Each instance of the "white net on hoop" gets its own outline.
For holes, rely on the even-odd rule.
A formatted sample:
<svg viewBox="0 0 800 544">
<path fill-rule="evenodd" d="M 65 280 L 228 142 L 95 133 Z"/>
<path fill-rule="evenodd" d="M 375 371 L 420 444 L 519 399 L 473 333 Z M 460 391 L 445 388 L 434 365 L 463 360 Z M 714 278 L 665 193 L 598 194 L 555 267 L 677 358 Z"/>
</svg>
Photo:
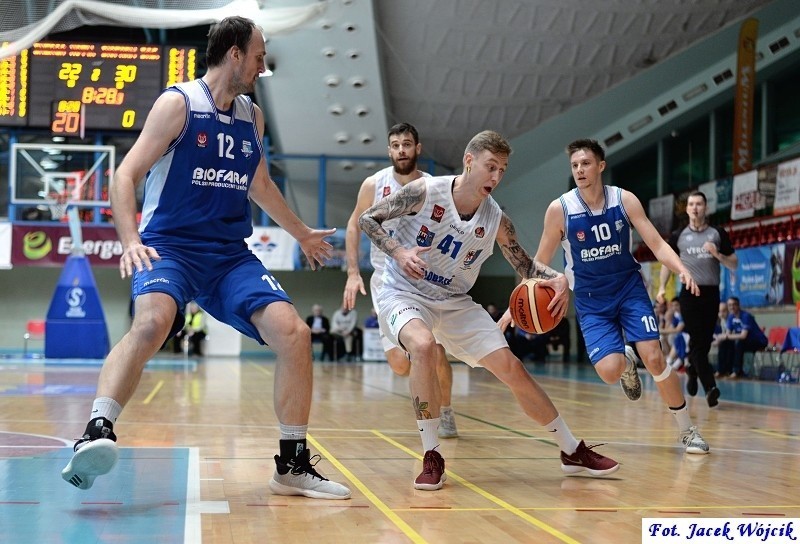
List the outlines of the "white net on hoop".
<svg viewBox="0 0 800 544">
<path fill-rule="evenodd" d="M 28 0 L 22 10 L 18 2 L 6 1 L 0 2 L 0 44 L 8 41 L 8 46 L 0 47 L 0 58 L 15 55 L 51 33 L 71 30 L 82 26 L 101 25 L 159 29 L 181 28 L 211 24 L 231 15 L 238 15 L 250 18 L 268 34 L 276 34 L 294 29 L 315 18 L 326 9 L 327 2 L 311 1 L 297 7 L 264 8 L 264 0 L 34 0 Z"/>
</svg>

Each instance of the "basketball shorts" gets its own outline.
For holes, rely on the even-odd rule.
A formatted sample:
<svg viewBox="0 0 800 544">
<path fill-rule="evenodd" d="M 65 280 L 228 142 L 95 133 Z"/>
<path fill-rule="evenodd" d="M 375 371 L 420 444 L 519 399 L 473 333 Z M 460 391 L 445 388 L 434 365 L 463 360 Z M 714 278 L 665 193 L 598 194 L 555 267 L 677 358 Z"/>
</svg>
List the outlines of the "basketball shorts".
<svg viewBox="0 0 800 544">
<path fill-rule="evenodd" d="M 382 289 L 383 283 L 382 279 L 383 271 L 375 270 L 371 276 L 370 281 L 370 292 L 373 305 L 377 311 L 378 307 L 377 299 Z M 379 332 L 382 345 L 384 352 L 388 352 L 395 348 L 401 349 L 388 338 L 385 331 L 385 327 L 382 320 L 379 317 Z"/>
<path fill-rule="evenodd" d="M 290 299 L 278 282 L 243 242 L 223 244 L 202 244 L 202 248 L 190 245 L 153 245 L 162 259 L 152 261 L 153 270 L 135 271 L 132 280 L 132 297 L 155 292 L 168 294 L 176 301 L 178 314 L 182 314 L 187 303 L 194 300 L 208 313 L 216 319 L 227 324 L 261 344 L 265 343 L 250 319 L 254 312 L 267 305 L 279 301 L 292 303 Z M 213 251 L 208 250 L 209 246 L 213 246 Z"/>
<path fill-rule="evenodd" d="M 497 350 L 509 347 L 501 330 L 484 308 L 475 302 L 467 295 L 457 295 L 439 302 L 417 294 L 390 289 L 382 289 L 377 301 L 380 321 L 390 341 L 400 346 L 399 333 L 411 319 L 421 319 L 432 332 L 438 342 L 454 357 L 473 367 L 480 367 L 480 360 Z"/>
<path fill-rule="evenodd" d="M 574 302 L 578 321 L 585 341 L 588 356 L 593 365 L 611 353 L 624 353 L 625 341 L 632 342 L 659 339 L 659 329 L 651 301 L 640 274 L 634 274 L 620 290 L 608 296 L 575 296 Z"/>
</svg>

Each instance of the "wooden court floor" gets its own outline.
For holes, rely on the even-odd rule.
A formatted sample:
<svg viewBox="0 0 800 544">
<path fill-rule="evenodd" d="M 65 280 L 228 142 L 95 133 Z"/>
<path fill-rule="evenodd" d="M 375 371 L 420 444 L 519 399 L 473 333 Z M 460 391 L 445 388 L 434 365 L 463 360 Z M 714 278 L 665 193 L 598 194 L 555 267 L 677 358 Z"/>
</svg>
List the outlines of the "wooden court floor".
<svg viewBox="0 0 800 544">
<path fill-rule="evenodd" d="M 71 440 L 83 431 L 94 394 L 99 367 L 91 362 L 0 360 L 0 543 L 152 543 L 259 544 L 267 542 L 374 543 L 640 543 L 643 517 L 729 517 L 800 518 L 800 384 L 721 381 L 721 405 L 710 411 L 702 396 L 689 400 L 691 414 L 713 450 L 708 456 L 687 456 L 678 445 L 675 424 L 655 391 L 651 377 L 643 374 L 645 390 L 642 400 L 630 403 L 618 387 L 601 383 L 589 365 L 552 363 L 528 366 L 578 437 L 601 447 L 599 451 L 618 460 L 623 468 L 606 479 L 562 475 L 558 448 L 534 422 L 526 418 L 504 386 L 488 373 L 455 362 L 453 401 L 460 438 L 442 441 L 440 449 L 447 461 L 448 480 L 442 491 L 415 491 L 411 483 L 421 468 L 421 450 L 405 378 L 395 377 L 383 363 L 317 363 L 309 442 L 322 459 L 318 466 L 328 477 L 350 485 L 354 495 L 350 501 L 325 501 L 271 495 L 267 487 L 279 436 L 272 406 L 274 359 L 174 359 L 162 358 L 149 363 L 137 392 L 115 428 L 121 448 L 120 464 L 86 492 L 63 483 L 59 473 L 71 455 Z"/>
</svg>

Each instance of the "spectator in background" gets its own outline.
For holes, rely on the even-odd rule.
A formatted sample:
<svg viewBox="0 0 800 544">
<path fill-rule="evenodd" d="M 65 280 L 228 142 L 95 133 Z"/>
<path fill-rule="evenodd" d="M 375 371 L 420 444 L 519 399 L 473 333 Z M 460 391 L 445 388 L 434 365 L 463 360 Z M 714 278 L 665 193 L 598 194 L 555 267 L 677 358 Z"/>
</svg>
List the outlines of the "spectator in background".
<svg viewBox="0 0 800 544">
<path fill-rule="evenodd" d="M 661 332 L 666 333 L 669 350 L 666 361 L 673 369 L 678 370 L 684 367 L 687 355 L 686 348 L 686 336 L 684 332 L 685 324 L 681 310 L 679 298 L 675 297 L 671 301 L 664 319 L 665 325 Z"/>
<path fill-rule="evenodd" d="M 514 355 L 523 362 L 529 355 L 534 362 L 546 362 L 548 351 L 548 346 L 549 336 L 546 334 L 535 334 L 527 332 L 518 327 L 509 328 L 506 332 L 509 333 L 506 337 L 509 343 L 509 347 Z"/>
<path fill-rule="evenodd" d="M 337 361 L 344 353 L 349 361 L 361 358 L 362 331 L 357 325 L 358 318 L 357 311 L 341 307 L 333 314 L 330 331 L 336 346 L 335 352 Z"/>
<path fill-rule="evenodd" d="M 188 355 L 202 356 L 202 341 L 206 338 L 207 333 L 204 313 L 197 303 L 193 301 L 187 305 L 183 329 L 176 334 L 173 340 L 173 349 L 174 353 L 180 353 L 184 341 L 188 342 Z"/>
<path fill-rule="evenodd" d="M 325 360 L 326 356 L 330 361 L 334 361 L 333 346 L 333 340 L 330 334 L 330 322 L 328 318 L 323 315 L 323 309 L 321 305 L 317 304 L 312 306 L 312 314 L 306 318 L 306 323 L 309 327 L 311 331 L 311 343 L 322 343 L 322 349 L 321 360 Z"/>
<path fill-rule="evenodd" d="M 734 351 L 734 341 L 728 338 L 727 318 L 729 314 L 726 302 L 720 302 L 718 310 L 718 318 L 713 340 L 712 345 L 716 346 L 718 351 L 717 360 L 717 370 L 715 374 L 716 377 L 725 377 L 730 375 L 733 369 Z"/>
<path fill-rule="evenodd" d="M 767 347 L 768 340 L 764 333 L 758 325 L 753 315 L 741 309 L 739 298 L 730 296 L 727 301 L 728 312 L 727 323 L 728 332 L 723 339 L 733 340 L 734 344 L 733 370 L 730 376 L 731 378 L 744 377 L 743 364 L 745 353 L 758 351 Z"/>
</svg>

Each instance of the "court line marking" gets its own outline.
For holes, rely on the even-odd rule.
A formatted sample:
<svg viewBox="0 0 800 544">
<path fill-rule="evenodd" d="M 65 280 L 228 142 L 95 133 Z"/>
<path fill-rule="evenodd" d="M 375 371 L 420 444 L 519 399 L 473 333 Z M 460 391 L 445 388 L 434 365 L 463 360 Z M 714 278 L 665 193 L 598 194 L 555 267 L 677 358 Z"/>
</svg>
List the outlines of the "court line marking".
<svg viewBox="0 0 800 544">
<path fill-rule="evenodd" d="M 164 385 L 164 380 L 160 380 L 155 386 L 151 392 L 148 395 L 142 402 L 142 404 L 149 404 L 151 401 Z"/>
<path fill-rule="evenodd" d="M 516 507 L 452 472 L 450 469 L 445 469 L 448 476 L 467 488 L 499 506 L 503 509 L 568 544 L 579 544 L 581 543 L 542 521 L 528 514 Z M 421 461 L 423 457 L 414 451 L 399 443 L 377 430 L 372 430 L 374 434 L 402 451 Z"/>
<path fill-rule="evenodd" d="M 184 544 L 194 544 L 202 542 L 202 535 L 201 514 L 230 514 L 229 501 L 202 501 L 200 490 L 200 459 L 198 447 L 188 447 L 188 451 L 186 497 L 186 503 L 184 529 Z M 183 449 L 181 448 L 167 448 L 171 449 Z"/>
<path fill-rule="evenodd" d="M 272 372 L 253 362 L 248 361 L 248 364 L 256 369 L 261 372 L 268 376 L 272 376 L 273 374 Z"/>
<path fill-rule="evenodd" d="M 309 434 L 306 439 L 324 456 L 373 504 L 413 542 L 423 544 L 428 542 L 420 535 L 399 516 L 382 501 L 365 485 L 348 469 L 315 439 Z"/>
<path fill-rule="evenodd" d="M 761 429 L 752 429 L 752 431 L 757 433 L 766 435 L 771 437 L 775 437 L 788 439 L 793 440 L 800 440 L 800 436 L 790 434 L 776 431 Z"/>
</svg>

